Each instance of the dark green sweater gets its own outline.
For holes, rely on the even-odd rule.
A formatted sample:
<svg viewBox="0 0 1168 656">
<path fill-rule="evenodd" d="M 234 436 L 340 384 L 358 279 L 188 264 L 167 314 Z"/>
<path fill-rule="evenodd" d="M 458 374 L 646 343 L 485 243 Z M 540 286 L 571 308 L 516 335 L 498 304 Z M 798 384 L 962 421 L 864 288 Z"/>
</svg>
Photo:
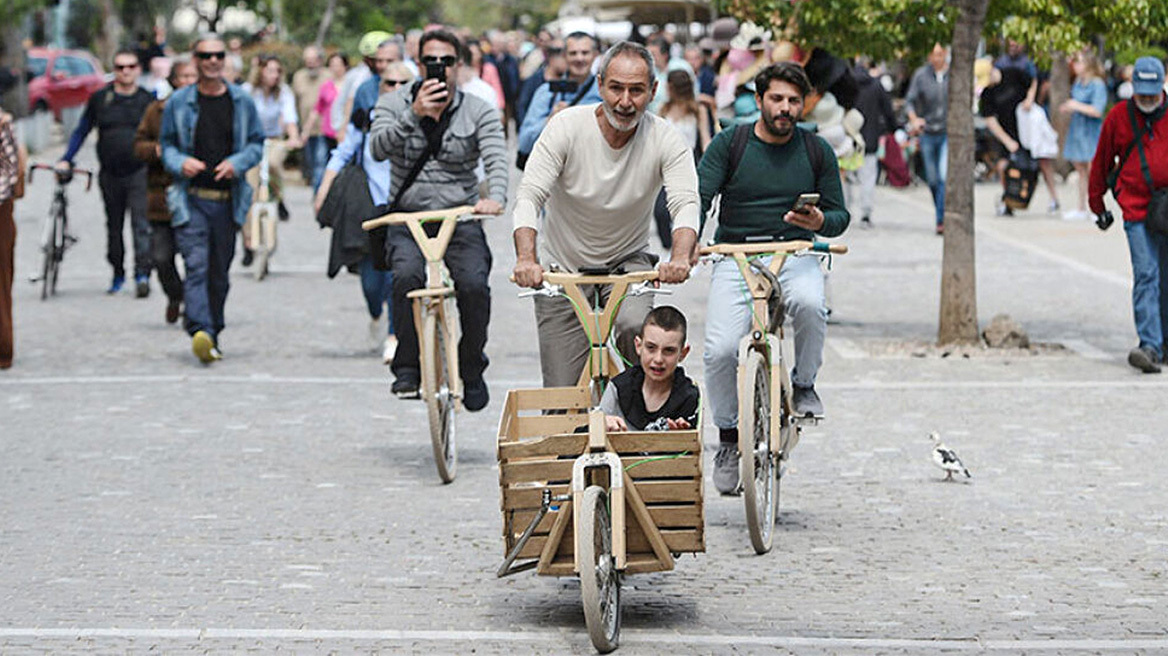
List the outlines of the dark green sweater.
<svg viewBox="0 0 1168 656">
<path fill-rule="evenodd" d="M 738 242 L 770 239 L 784 241 L 815 238 L 813 232 L 784 222 L 783 216 L 792 209 L 799 194 L 816 192 L 821 195 L 818 206 L 825 215 L 825 222 L 818 234 L 825 237 L 834 237 L 844 233 L 851 219 L 845 205 L 836 157 L 827 142 L 818 136 L 814 139 L 823 150 L 823 177 L 817 182 L 801 135 L 797 133 L 784 145 L 766 144 L 752 131 L 740 164 L 723 189 L 718 227 L 714 237 L 715 242 Z M 734 130 L 727 129 L 718 134 L 709 145 L 698 167 L 703 228 L 711 203 L 726 179 L 730 146 Z"/>
</svg>

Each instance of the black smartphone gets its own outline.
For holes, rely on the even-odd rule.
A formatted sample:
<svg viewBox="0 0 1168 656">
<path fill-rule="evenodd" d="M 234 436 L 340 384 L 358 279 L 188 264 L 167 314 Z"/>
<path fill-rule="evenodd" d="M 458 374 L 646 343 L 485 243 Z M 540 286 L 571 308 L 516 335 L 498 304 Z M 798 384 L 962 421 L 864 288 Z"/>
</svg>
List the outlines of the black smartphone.
<svg viewBox="0 0 1168 656">
<path fill-rule="evenodd" d="M 549 90 L 554 94 L 575 94 L 578 90 L 578 83 L 572 80 L 567 80 L 558 79 L 549 81 Z"/>
<path fill-rule="evenodd" d="M 446 84 L 446 67 L 440 62 L 425 62 L 426 76 L 425 74 L 426 79 L 435 79 L 442 83 Z"/>
</svg>

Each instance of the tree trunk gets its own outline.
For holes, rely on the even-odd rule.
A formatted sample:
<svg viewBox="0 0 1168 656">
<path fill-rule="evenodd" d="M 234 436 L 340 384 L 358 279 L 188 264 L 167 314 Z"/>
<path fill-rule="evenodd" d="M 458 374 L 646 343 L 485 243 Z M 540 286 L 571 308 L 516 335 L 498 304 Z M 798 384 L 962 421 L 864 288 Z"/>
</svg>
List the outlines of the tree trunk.
<svg viewBox="0 0 1168 656">
<path fill-rule="evenodd" d="M 961 0 L 957 3 L 959 12 L 954 31 L 949 79 L 949 103 L 947 124 L 948 144 L 948 161 L 944 221 L 944 238 L 938 342 L 942 344 L 975 342 L 979 339 L 976 302 L 976 273 L 974 219 L 974 161 L 975 145 L 972 110 L 973 98 L 973 62 L 986 15 L 988 0 Z"/>
<path fill-rule="evenodd" d="M 1052 64 L 1049 84 L 1048 103 L 1050 110 L 1050 119 L 1059 136 L 1059 154 L 1056 160 L 1056 171 L 1065 177 L 1072 168 L 1071 164 L 1062 157 L 1062 148 L 1064 144 L 1070 121 L 1070 115 L 1060 111 L 1059 107 L 1070 98 L 1071 80 L 1071 73 L 1065 54 L 1061 52 L 1055 52 L 1052 56 Z M 1068 204 L 1064 207 L 1073 207 Z"/>
<path fill-rule="evenodd" d="M 328 0 L 318 31 L 314 44 L 318 48 L 322 47 L 334 16 L 336 4 L 336 0 Z"/>
<path fill-rule="evenodd" d="M 19 71 L 24 71 L 26 67 L 25 52 L 21 42 L 23 36 L 19 20 L 11 20 L 0 32 L 0 38 L 4 39 L 0 47 L 0 51 L 3 55 L 0 59 L 0 66 Z M 24 75 L 18 75 L 16 84 L 0 98 L 0 110 L 5 111 L 18 120 L 28 115 L 28 97 L 26 80 Z"/>
<path fill-rule="evenodd" d="M 121 44 L 124 31 L 120 15 L 112 0 L 102 0 L 101 10 L 102 16 L 101 29 L 97 41 L 97 57 L 106 66 L 107 70 L 111 69 L 114 56 Z"/>
</svg>

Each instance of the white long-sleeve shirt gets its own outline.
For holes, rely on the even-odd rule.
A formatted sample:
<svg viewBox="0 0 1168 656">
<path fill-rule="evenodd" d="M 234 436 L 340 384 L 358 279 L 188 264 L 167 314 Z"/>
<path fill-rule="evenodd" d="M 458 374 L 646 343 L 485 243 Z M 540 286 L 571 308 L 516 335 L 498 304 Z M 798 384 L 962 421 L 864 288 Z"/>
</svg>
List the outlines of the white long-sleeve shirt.
<svg viewBox="0 0 1168 656">
<path fill-rule="evenodd" d="M 674 229 L 689 228 L 697 231 L 699 223 L 698 181 L 692 150 L 669 124 L 657 115 L 645 114 L 629 142 L 618 151 L 609 146 L 598 124 L 598 104 L 568 108 L 552 117 L 534 147 L 519 187 L 513 221 L 515 230 L 526 227 L 538 229 L 542 264 L 546 266 L 554 263 L 573 273 L 583 267 L 607 266 L 648 248 L 655 199 L 664 184 Z M 548 213 L 539 227 L 539 213 L 546 203 Z"/>
</svg>

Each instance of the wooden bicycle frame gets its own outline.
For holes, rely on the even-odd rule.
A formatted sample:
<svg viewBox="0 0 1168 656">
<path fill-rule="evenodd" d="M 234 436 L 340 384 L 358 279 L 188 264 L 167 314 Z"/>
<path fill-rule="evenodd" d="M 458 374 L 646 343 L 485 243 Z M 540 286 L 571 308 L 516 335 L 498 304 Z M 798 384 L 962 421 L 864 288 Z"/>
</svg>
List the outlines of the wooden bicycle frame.
<svg viewBox="0 0 1168 656">
<path fill-rule="evenodd" d="M 448 384 L 457 403 L 461 405 L 463 389 L 458 364 L 458 343 L 459 327 L 452 313 L 447 310 L 447 302 L 454 293 L 454 288 L 443 284 L 443 259 L 459 217 L 474 212 L 471 205 L 430 212 L 392 213 L 364 222 L 361 226 L 367 231 L 381 226 L 405 225 L 417 244 L 426 262 L 426 287 L 409 292 L 406 296 L 413 300 L 413 316 L 416 330 L 420 341 L 425 313 L 435 312 L 448 338 L 444 341 L 445 359 L 451 364 Z M 436 235 L 431 238 L 425 231 L 423 224 L 438 220 L 442 222 Z M 420 362 L 423 376 L 432 370 L 431 363 Z M 427 357 L 423 349 L 419 349 L 420 357 Z"/>
<path fill-rule="evenodd" d="M 571 299 L 580 322 L 590 342 L 588 358 L 578 379 L 578 386 L 587 388 L 593 381 L 615 377 L 621 369 L 606 344 L 612 332 L 620 304 L 631 285 L 657 279 L 657 272 L 651 270 L 625 274 L 600 276 L 554 272 L 544 273 L 544 279 L 550 284 L 562 286 L 565 294 Z M 603 308 L 597 312 L 580 287 L 584 285 L 611 285 L 611 290 Z"/>
</svg>

